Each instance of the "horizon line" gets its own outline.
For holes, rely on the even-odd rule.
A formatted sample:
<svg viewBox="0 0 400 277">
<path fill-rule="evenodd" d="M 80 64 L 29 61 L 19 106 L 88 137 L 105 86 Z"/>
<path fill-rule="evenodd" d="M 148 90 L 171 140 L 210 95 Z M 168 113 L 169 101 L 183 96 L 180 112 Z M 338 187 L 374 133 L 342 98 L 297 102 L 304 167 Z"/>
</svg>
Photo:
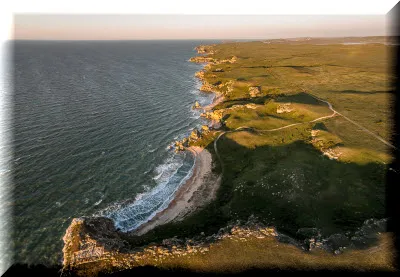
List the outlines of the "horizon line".
<svg viewBox="0 0 400 277">
<path fill-rule="evenodd" d="M 43 39 L 39 38 L 35 39 L 27 38 L 9 39 L 8 41 L 158 41 L 160 40 L 171 41 L 182 40 L 180 41 L 197 40 L 252 40 L 256 41 L 263 40 L 270 40 L 291 39 L 295 39 L 310 38 L 319 39 L 350 38 L 357 38 L 380 37 L 397 37 L 394 35 L 369 35 L 367 36 L 361 35 L 359 36 L 311 36 L 291 37 L 287 37 L 265 38 L 171 38 L 173 39 L 165 38 L 158 38 L 142 39 L 138 38 L 130 39 Z"/>
</svg>

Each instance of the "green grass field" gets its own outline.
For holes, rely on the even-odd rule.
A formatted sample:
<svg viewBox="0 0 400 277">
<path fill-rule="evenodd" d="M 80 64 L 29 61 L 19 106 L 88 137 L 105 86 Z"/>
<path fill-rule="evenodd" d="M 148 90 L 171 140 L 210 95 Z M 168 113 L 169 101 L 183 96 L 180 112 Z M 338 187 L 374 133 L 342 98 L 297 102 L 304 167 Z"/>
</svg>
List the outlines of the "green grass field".
<svg viewBox="0 0 400 277">
<path fill-rule="evenodd" d="M 215 52 L 214 58 L 225 59 L 233 56 L 237 56 L 237 62 L 232 64 L 221 64 L 211 66 L 211 70 L 205 74 L 206 80 L 212 83 L 235 80 L 233 92 L 226 97 L 230 99 L 248 98 L 248 86 L 261 86 L 262 94 L 270 96 L 277 94 L 297 94 L 302 91 L 306 91 L 332 103 L 337 110 L 369 129 L 387 139 L 391 136 L 390 126 L 392 126 L 391 111 L 391 83 L 393 79 L 391 72 L 391 53 L 394 48 L 383 44 L 370 44 L 348 45 L 337 44 L 321 45 L 294 43 L 276 43 L 250 42 L 246 43 L 231 43 L 221 44 L 214 47 Z M 210 72 L 216 68 L 222 68 L 225 72 Z M 213 75 L 217 77 L 209 77 Z"/>
<path fill-rule="evenodd" d="M 325 236 L 356 230 L 364 220 L 371 218 L 383 218 L 385 211 L 385 173 L 392 158 L 390 148 L 339 115 L 316 122 L 309 122 L 315 119 L 333 114 L 327 104 L 314 98 L 310 94 L 332 103 L 334 109 L 386 139 L 391 135 L 390 69 L 390 46 L 379 44 L 344 45 L 340 44 L 318 45 L 307 43 L 282 43 L 244 42 L 219 44 L 213 47 L 215 59 L 229 59 L 233 56 L 237 57 L 237 62 L 209 66 L 204 78 L 211 83 L 233 81 L 234 89 L 215 109 L 225 109 L 223 131 L 231 131 L 221 137 L 217 144 L 222 164 L 217 159 L 214 152 L 213 141 L 218 133 L 211 134 L 198 144 L 206 147 L 214 156 L 215 171 L 224 173 L 216 201 L 179 223 L 172 223 L 159 227 L 143 237 L 131 239 L 132 243 L 137 244 L 153 239 L 180 234 L 187 237 L 203 231 L 210 234 L 231 220 L 245 219 L 253 215 L 285 232 L 295 236 L 298 228 L 319 228 Z M 261 96 L 249 97 L 248 86 L 261 86 Z M 290 111 L 277 113 L 278 106 L 289 103 Z M 267 131 L 295 123 L 303 123 L 283 130 Z M 242 126 L 250 127 L 254 130 L 233 131 Z M 329 151 L 337 154 L 336 158 L 329 157 Z M 214 72 L 216 68 L 223 68 L 223 72 Z M 253 104 L 252 108 L 246 108 L 245 104 Z"/>
</svg>

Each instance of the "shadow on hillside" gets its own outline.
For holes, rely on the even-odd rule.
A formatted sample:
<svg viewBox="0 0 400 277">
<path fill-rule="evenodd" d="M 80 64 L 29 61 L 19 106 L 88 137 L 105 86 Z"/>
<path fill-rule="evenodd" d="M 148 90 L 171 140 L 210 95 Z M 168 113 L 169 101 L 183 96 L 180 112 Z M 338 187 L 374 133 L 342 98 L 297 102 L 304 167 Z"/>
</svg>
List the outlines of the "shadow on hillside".
<svg viewBox="0 0 400 277">
<path fill-rule="evenodd" d="M 327 243 L 334 248 L 345 247 L 367 248 L 377 242 L 376 233 L 385 231 L 386 225 L 380 221 L 375 221 L 366 226 L 365 221 L 372 218 L 380 219 L 385 217 L 385 177 L 386 169 L 384 165 L 375 163 L 363 165 L 352 163 L 344 163 L 328 159 L 312 146 L 302 141 L 296 141 L 278 146 L 264 146 L 250 149 L 238 144 L 224 135 L 218 142 L 218 149 L 222 162 L 222 168 L 216 170 L 224 172 L 222 182 L 217 194 L 217 199 L 182 221 L 159 226 L 141 236 L 116 231 L 108 219 L 88 219 L 85 223 L 85 231 L 108 249 L 115 247 L 108 244 L 109 239 L 122 242 L 123 246 L 118 249 L 120 253 L 128 253 L 137 250 L 146 245 L 157 245 L 167 238 L 173 238 L 178 242 L 184 243 L 186 239 L 202 240 L 206 237 L 215 234 L 232 222 L 246 222 L 250 216 L 254 216 L 264 225 L 276 227 L 283 238 L 282 242 L 290 242 L 294 239 L 301 243 L 316 235 L 327 239 Z M 214 162 L 218 162 L 213 149 L 213 142 L 206 147 L 213 154 Z M 137 268 L 129 272 L 139 272 Z"/>
<path fill-rule="evenodd" d="M 278 232 L 282 232 L 294 238 L 302 240 L 316 231 L 326 238 L 336 234 L 340 234 L 343 245 L 353 244 L 357 247 L 364 247 L 375 241 L 375 237 L 368 240 L 360 239 L 357 232 L 365 220 L 373 218 L 380 219 L 385 217 L 385 179 L 386 169 L 384 165 L 375 163 L 361 165 L 354 163 L 344 163 L 328 159 L 312 146 L 302 141 L 297 141 L 279 146 L 265 146 L 249 149 L 224 136 L 218 142 L 218 150 L 222 160 L 224 176 L 215 201 L 179 223 L 170 223 L 156 228 L 142 236 L 122 236 L 133 247 L 153 242 L 158 243 L 167 238 L 176 237 L 180 239 L 196 236 L 203 232 L 207 235 L 215 234 L 230 222 L 237 220 L 245 221 L 253 214 L 264 224 L 277 227 Z M 214 153 L 211 143 L 207 148 Z M 306 229 L 313 230 L 308 235 Z"/>
<path fill-rule="evenodd" d="M 287 95 L 288 94 L 284 94 L 268 95 L 259 97 L 249 98 L 243 98 L 232 100 L 228 100 L 223 103 L 216 106 L 215 109 L 225 108 L 229 108 L 235 105 L 243 105 L 251 103 L 262 105 L 267 101 L 272 100 L 279 103 L 289 103 L 287 102 L 302 104 L 324 106 L 328 105 L 326 103 L 318 100 L 307 93 L 303 92 L 299 92 L 299 93 Z"/>
<path fill-rule="evenodd" d="M 300 66 L 288 65 L 286 66 L 274 66 L 277 67 L 285 67 L 294 69 L 300 73 L 306 73 L 304 74 L 314 75 L 319 74 L 319 72 L 310 68 L 315 67 L 319 67 L 314 65 L 306 66 Z"/>
<path fill-rule="evenodd" d="M 274 100 L 277 102 L 288 102 L 302 104 L 315 105 L 324 106 L 328 105 L 324 102 L 320 101 L 313 97 L 309 94 L 304 92 L 300 92 L 300 93 L 289 95 L 287 95 L 281 96 Z"/>
</svg>

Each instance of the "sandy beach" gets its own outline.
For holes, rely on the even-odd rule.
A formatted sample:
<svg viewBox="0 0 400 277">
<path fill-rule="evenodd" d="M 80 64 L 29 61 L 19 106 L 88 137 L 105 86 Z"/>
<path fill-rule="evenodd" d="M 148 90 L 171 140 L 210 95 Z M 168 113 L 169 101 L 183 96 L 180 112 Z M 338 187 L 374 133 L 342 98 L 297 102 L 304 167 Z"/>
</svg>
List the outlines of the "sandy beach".
<svg viewBox="0 0 400 277">
<path fill-rule="evenodd" d="M 208 151 L 200 147 L 192 147 L 187 148 L 187 150 L 192 152 L 195 156 L 195 164 L 192 176 L 182 186 L 176 193 L 175 197 L 166 209 L 158 213 L 149 221 L 140 226 L 133 234 L 142 235 L 157 226 L 172 221 L 179 221 L 192 212 L 213 200 L 220 183 L 220 177 L 213 173 L 212 172 L 212 156 Z"/>
</svg>

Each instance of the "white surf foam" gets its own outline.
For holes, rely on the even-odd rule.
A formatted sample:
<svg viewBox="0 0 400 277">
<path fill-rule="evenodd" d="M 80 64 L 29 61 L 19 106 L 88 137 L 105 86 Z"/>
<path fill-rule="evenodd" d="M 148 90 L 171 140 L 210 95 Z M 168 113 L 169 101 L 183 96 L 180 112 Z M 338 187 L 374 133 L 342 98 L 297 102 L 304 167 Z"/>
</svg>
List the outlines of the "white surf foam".
<svg viewBox="0 0 400 277">
<path fill-rule="evenodd" d="M 184 165 L 184 157 L 178 154 L 169 156 L 164 163 L 160 165 L 154 170 L 157 174 L 156 179 L 157 186 L 148 192 L 139 194 L 136 196 L 135 201 L 125 205 L 114 205 L 114 209 L 110 209 L 102 214 L 112 219 L 113 219 L 116 227 L 123 231 L 130 231 L 135 229 L 152 218 L 160 211 L 168 207 L 169 204 L 173 198 L 175 193 L 179 188 L 192 174 L 194 162 L 184 177 L 179 180 L 179 183 L 175 183 L 175 178 L 179 178 L 176 174 L 180 168 Z"/>
</svg>

